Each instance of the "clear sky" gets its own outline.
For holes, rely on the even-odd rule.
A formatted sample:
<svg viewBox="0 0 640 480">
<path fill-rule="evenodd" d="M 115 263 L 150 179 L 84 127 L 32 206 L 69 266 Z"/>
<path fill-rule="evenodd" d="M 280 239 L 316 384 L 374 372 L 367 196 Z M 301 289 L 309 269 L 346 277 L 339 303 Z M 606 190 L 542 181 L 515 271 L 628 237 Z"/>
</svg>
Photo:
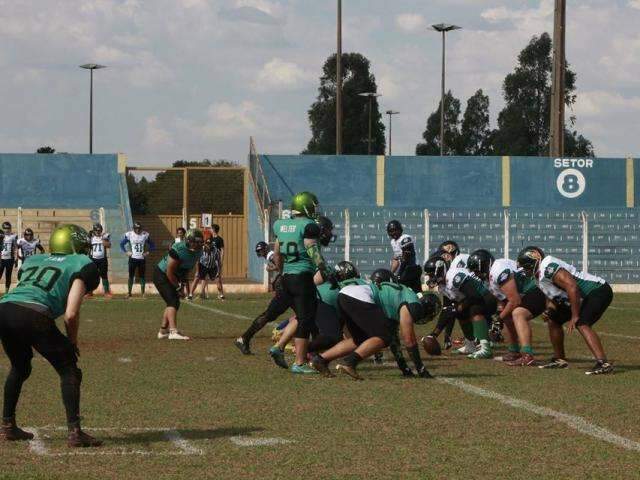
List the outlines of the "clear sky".
<svg viewBox="0 0 640 480">
<path fill-rule="evenodd" d="M 336 0 L 0 0 L 0 152 L 34 152 L 39 145 L 53 145 L 58 151 L 84 152 L 88 151 L 88 72 L 76 67 L 89 61 L 109 65 L 95 74 L 95 152 L 126 152 L 131 165 L 167 165 L 175 160 L 226 159 L 245 162 L 250 134 L 254 136 L 262 153 L 300 153 L 310 136 L 306 112 L 315 98 L 323 62 L 335 49 Z M 514 68 L 517 54 L 534 35 L 553 30 L 553 0 L 344 0 L 344 52 L 358 51 L 369 58 L 379 86 L 381 108 L 401 111 L 394 121 L 394 154 L 413 154 L 429 113 L 436 109 L 440 90 L 440 37 L 426 26 L 445 21 L 464 27 L 448 37 L 448 87 L 464 102 L 479 87 L 490 95 L 493 124 L 502 105 L 501 86 L 504 76 Z M 567 58 L 578 75 L 577 128 L 594 142 L 598 156 L 640 155 L 640 0 L 568 0 Z"/>
</svg>

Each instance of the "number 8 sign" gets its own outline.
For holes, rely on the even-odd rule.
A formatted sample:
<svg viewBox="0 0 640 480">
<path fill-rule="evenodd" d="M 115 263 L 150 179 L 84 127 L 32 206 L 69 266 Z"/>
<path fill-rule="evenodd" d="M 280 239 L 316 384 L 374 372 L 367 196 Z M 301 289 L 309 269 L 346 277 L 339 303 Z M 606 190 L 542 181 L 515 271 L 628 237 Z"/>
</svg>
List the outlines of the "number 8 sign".
<svg viewBox="0 0 640 480">
<path fill-rule="evenodd" d="M 586 180 L 584 174 L 578 170 L 570 168 L 562 171 L 557 178 L 556 183 L 559 193 L 566 198 L 576 198 L 583 194 L 586 188 Z"/>
</svg>

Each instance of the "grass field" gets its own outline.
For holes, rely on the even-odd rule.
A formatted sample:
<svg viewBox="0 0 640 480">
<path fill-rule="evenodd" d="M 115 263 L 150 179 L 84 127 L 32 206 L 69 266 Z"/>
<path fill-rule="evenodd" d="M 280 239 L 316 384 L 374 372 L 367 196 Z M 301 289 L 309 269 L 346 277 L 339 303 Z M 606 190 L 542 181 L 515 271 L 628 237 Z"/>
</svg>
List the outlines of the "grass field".
<svg viewBox="0 0 640 480">
<path fill-rule="evenodd" d="M 82 412 L 85 428 L 106 441 L 100 450 L 69 451 L 65 445 L 64 416 L 56 373 L 42 358 L 36 355 L 32 377 L 25 384 L 18 413 L 20 424 L 37 429 L 38 440 L 27 444 L 0 444 L 0 478 L 276 478 L 327 479 L 364 478 L 467 479 L 476 478 L 543 479 L 640 478 L 640 296 L 618 294 L 612 308 L 597 326 L 617 371 L 613 376 L 587 377 L 583 371 L 593 363 L 578 333 L 567 340 L 570 369 L 546 372 L 536 368 L 513 369 L 491 360 L 473 361 L 448 355 L 425 361 L 437 380 L 403 379 L 395 367 L 364 364 L 360 369 L 367 381 L 355 382 L 346 378 L 295 377 L 272 364 L 266 352 L 271 328 L 266 328 L 253 344 L 255 356 L 242 357 L 231 342 L 251 321 L 237 316 L 253 317 L 263 309 L 269 296 L 232 296 L 224 303 L 209 301 L 181 308 L 180 327 L 196 339 L 186 343 L 155 340 L 163 305 L 159 299 L 137 300 L 87 301 L 82 314 L 80 365 L 84 373 Z M 536 351 L 540 357 L 550 356 L 545 325 L 536 323 L 534 329 Z M 0 356 L 0 374 L 6 375 L 9 362 L 4 355 Z M 431 325 L 418 328 L 423 334 Z"/>
</svg>

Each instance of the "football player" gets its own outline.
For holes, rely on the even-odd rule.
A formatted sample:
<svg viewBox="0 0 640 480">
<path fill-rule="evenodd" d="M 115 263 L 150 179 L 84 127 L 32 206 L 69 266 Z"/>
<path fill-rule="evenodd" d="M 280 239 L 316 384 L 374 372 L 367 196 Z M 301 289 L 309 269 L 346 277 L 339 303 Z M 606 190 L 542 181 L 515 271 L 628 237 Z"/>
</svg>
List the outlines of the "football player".
<svg viewBox="0 0 640 480">
<path fill-rule="evenodd" d="M 336 369 L 359 381 L 361 378 L 357 371 L 357 365 L 364 359 L 390 345 L 395 332 L 399 328 L 403 342 L 409 352 L 419 376 L 425 378 L 432 378 L 421 360 L 414 329 L 414 323 L 426 316 L 426 311 L 421 301 L 413 290 L 403 285 L 384 281 L 367 285 L 350 285 L 341 289 L 338 296 L 340 315 L 351 335 L 326 352 L 313 357 L 310 365 L 325 376 L 330 376 L 329 363 L 335 359 L 342 358 Z M 378 272 L 377 278 L 385 278 L 382 273 Z"/>
<path fill-rule="evenodd" d="M 120 243 L 120 248 L 122 252 L 127 254 L 129 258 L 129 263 L 128 292 L 127 298 L 131 297 L 136 272 L 137 270 L 142 295 L 144 298 L 146 282 L 145 276 L 146 272 L 146 258 L 155 248 L 154 243 L 150 237 L 148 232 L 143 231 L 140 223 L 135 222 L 132 231 L 126 232 Z M 126 249 L 127 242 L 130 246 L 130 250 Z"/>
<path fill-rule="evenodd" d="M 421 268 L 417 263 L 414 241 L 410 235 L 403 233 L 403 228 L 400 222 L 396 220 L 392 220 L 387 225 L 387 234 L 391 240 L 391 244 L 393 255 L 391 262 L 391 272 L 397 276 L 399 283 L 407 286 L 417 293 L 421 292 L 421 283 L 420 278 L 422 273 Z"/>
<path fill-rule="evenodd" d="M 200 257 L 204 242 L 203 233 L 197 229 L 190 229 L 185 236 L 185 241 L 174 244 L 169 251 L 154 268 L 153 275 L 153 282 L 166 304 L 160 329 L 157 335 L 157 339 L 182 340 L 191 340 L 188 336 L 182 334 L 177 327 L 177 315 L 180 305 L 180 299 L 183 294 L 181 288 L 180 279 L 185 277 L 193 268 Z"/>
<path fill-rule="evenodd" d="M 206 289 L 209 280 L 215 281 L 219 273 L 219 259 L 218 252 L 212 237 L 208 237 L 205 241 L 200 257 L 196 267 L 196 273 L 191 288 L 190 299 L 196 293 L 199 282 L 202 281 L 201 298 L 206 300 Z"/>
<path fill-rule="evenodd" d="M 425 263 L 425 271 L 429 287 L 437 287 L 444 296 L 455 303 L 455 317 L 459 320 L 465 339 L 465 345 L 456 351 L 461 354 L 465 354 L 472 359 L 484 359 L 492 357 L 492 352 L 488 337 L 488 325 L 487 321 L 497 310 L 497 301 L 484 285 L 481 280 L 474 276 L 468 269 L 450 266 L 442 257 L 436 254 Z M 479 340 L 480 346 L 476 349 L 475 339 Z"/>
<path fill-rule="evenodd" d="M 444 349 L 447 350 L 451 348 L 453 344 L 451 337 L 455 325 L 456 311 L 456 306 L 454 301 L 450 300 L 447 296 L 443 296 L 443 307 L 433 331 L 428 335 L 436 339 L 444 330 Z M 450 240 L 446 240 L 439 245 L 438 250 L 433 254 L 437 257 L 439 256 L 451 265 L 453 265 L 458 268 L 465 268 L 469 254 L 461 253 L 457 242 Z"/>
<path fill-rule="evenodd" d="M 34 231 L 30 228 L 26 228 L 23 233 L 23 237 L 17 240 L 17 252 L 18 258 L 22 265 L 28 256 L 35 255 L 37 251 L 44 254 L 44 249 L 41 244 L 40 240 L 38 238 L 34 238 Z"/>
<path fill-rule="evenodd" d="M 568 365 L 565 354 L 563 325 L 567 324 L 567 333 L 571 334 L 575 328 L 579 331 L 596 361 L 593 368 L 585 372 L 588 375 L 608 374 L 613 372 L 613 366 L 608 360 L 599 337 L 592 328 L 605 312 L 613 300 L 613 292 L 610 286 L 604 279 L 584 272 L 580 272 L 573 266 L 555 257 L 545 255 L 539 247 L 531 246 L 525 248 L 518 254 L 518 266 L 522 268 L 527 276 L 534 278 L 538 286 L 550 301 L 544 315 L 548 326 L 550 339 L 554 350 L 554 358 L 539 368 L 566 368 Z"/>
<path fill-rule="evenodd" d="M 274 260 L 274 253 L 266 242 L 260 240 L 255 247 L 256 257 L 264 259 L 266 272 L 279 272 L 271 283 L 274 295 L 270 302 L 268 308 L 256 318 L 244 333 L 234 341 L 234 345 L 245 355 L 251 355 L 250 343 L 253 337 L 268 323 L 274 321 L 281 315 L 287 311 L 290 307 L 285 298 L 281 295 L 282 291 L 282 277 L 278 268 Z"/>
<path fill-rule="evenodd" d="M 10 290 L 13 269 L 17 264 L 16 251 L 17 235 L 12 232 L 12 226 L 10 222 L 6 221 L 2 223 L 3 237 L 2 250 L 0 256 L 0 278 L 5 274 L 5 293 Z"/>
<path fill-rule="evenodd" d="M 546 306 L 546 300 L 545 296 L 532 279 L 528 278 L 518 267 L 515 261 L 508 259 L 495 259 L 491 253 L 483 249 L 472 252 L 467 262 L 467 268 L 483 281 L 487 282 L 489 289 L 499 302 L 499 314 L 493 315 L 498 318 L 496 323 L 505 325 L 509 342 L 508 353 L 501 358 L 509 366 L 531 366 L 535 364 L 535 360 L 531 342 L 532 336 L 530 320 L 542 314 Z"/>
<path fill-rule="evenodd" d="M 103 231 L 103 226 L 99 223 L 95 223 L 91 232 L 91 250 L 90 257 L 97 266 L 101 279 L 104 295 L 107 298 L 112 298 L 108 277 L 108 264 L 107 249 L 111 247 L 110 234 Z"/>
<path fill-rule="evenodd" d="M 315 314 L 317 306 L 316 289 L 313 276 L 317 270 L 324 279 L 334 278 L 321 253 L 319 243 L 321 231 L 320 225 L 313 219 L 317 217 L 318 204 L 317 197 L 311 192 L 300 192 L 293 197 L 291 210 L 292 218 L 288 220 L 282 219 L 275 222 L 273 229 L 276 240 L 274 251 L 275 264 L 283 271 L 283 299 L 293 307 L 298 321 L 294 342 L 296 359 L 291 368 L 291 373 L 317 373 L 306 364 L 306 359 L 309 337 L 315 328 Z M 270 354 L 276 363 L 283 361 L 284 351 L 271 347 Z"/>
<path fill-rule="evenodd" d="M 16 408 L 23 383 L 30 377 L 33 348 L 51 364 L 60 376 L 62 396 L 67 418 L 69 447 L 99 447 L 102 442 L 83 432 L 80 423 L 80 387 L 83 373 L 77 366 L 79 353 L 78 338 L 80 309 L 85 293 L 98 287 L 99 277 L 97 267 L 88 256 L 91 246 L 88 232 L 75 225 L 63 225 L 53 231 L 50 238 L 50 254 L 32 255 L 26 259 L 18 274 L 19 284 L 0 300 L 0 337 L 5 351 L 11 362 L 11 369 L 5 382 L 2 426 L 0 432 L 0 438 L 11 441 L 32 439 L 34 435 L 20 429 L 16 423 Z M 63 314 L 67 336 L 62 334 L 56 325 L 55 319 Z"/>
</svg>

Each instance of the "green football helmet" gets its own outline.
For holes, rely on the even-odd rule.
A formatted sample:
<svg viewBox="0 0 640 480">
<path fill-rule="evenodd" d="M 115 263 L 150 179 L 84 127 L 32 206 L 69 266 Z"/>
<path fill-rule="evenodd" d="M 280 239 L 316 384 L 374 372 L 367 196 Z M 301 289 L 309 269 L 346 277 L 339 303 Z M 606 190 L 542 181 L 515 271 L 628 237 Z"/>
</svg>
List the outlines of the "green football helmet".
<svg viewBox="0 0 640 480">
<path fill-rule="evenodd" d="M 195 250 L 201 249 L 204 243 L 204 236 L 202 231 L 198 229 L 189 229 L 185 235 L 185 241 L 187 245 L 190 249 Z"/>
<path fill-rule="evenodd" d="M 90 251 L 91 243 L 88 232 L 80 226 L 73 224 L 66 224 L 58 227 L 53 231 L 50 237 L 49 244 L 50 252 L 53 254 L 67 255 L 72 254 L 83 254 L 87 255 Z"/>
<path fill-rule="evenodd" d="M 315 219 L 318 215 L 317 212 L 319 208 L 319 203 L 315 194 L 306 191 L 295 194 L 292 200 L 291 206 L 291 210 L 294 215 L 303 215 L 309 218 Z"/>
</svg>

